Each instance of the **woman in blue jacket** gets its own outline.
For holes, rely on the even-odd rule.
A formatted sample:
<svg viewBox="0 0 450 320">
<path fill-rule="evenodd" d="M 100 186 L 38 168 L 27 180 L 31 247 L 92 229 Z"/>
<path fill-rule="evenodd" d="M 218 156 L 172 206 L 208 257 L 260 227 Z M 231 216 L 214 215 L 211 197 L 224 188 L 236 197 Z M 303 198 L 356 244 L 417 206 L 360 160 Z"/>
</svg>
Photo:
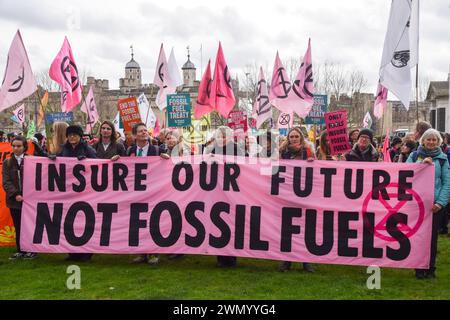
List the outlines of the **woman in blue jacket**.
<svg viewBox="0 0 450 320">
<path fill-rule="evenodd" d="M 416 276 L 418 279 L 431 278 L 435 278 L 435 265 L 437 250 L 437 245 L 439 222 L 440 215 L 445 214 L 445 208 L 450 197 L 450 179 L 449 164 L 447 158 L 440 147 L 442 143 L 442 138 L 439 132 L 434 129 L 428 129 L 422 136 L 419 141 L 419 148 L 410 155 L 406 162 L 409 163 L 421 163 L 434 164 L 435 168 L 434 204 L 432 208 L 433 216 L 433 222 L 431 248 L 430 264 L 429 269 L 416 269 Z"/>
</svg>

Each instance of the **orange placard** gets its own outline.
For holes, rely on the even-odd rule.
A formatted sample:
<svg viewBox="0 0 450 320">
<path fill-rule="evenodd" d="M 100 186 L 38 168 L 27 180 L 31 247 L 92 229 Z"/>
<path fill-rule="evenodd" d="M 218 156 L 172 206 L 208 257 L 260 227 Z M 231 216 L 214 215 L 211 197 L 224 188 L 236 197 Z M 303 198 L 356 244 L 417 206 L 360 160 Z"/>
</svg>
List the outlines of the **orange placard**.
<svg viewBox="0 0 450 320">
<path fill-rule="evenodd" d="M 9 209 L 6 206 L 6 195 L 3 189 L 2 184 L 2 165 L 4 160 L 10 157 L 12 153 L 12 149 L 11 144 L 3 141 L 0 145 L 0 246 L 13 246 L 16 244 L 15 239 L 15 230 Z M 28 142 L 28 149 L 27 153 L 32 155 L 34 151 L 34 145 L 30 142 Z"/>
<path fill-rule="evenodd" d="M 129 98 L 118 100 L 118 111 L 120 112 L 120 116 L 122 120 L 125 132 L 131 132 L 133 125 L 142 122 L 139 111 L 136 97 L 129 97 Z"/>
</svg>

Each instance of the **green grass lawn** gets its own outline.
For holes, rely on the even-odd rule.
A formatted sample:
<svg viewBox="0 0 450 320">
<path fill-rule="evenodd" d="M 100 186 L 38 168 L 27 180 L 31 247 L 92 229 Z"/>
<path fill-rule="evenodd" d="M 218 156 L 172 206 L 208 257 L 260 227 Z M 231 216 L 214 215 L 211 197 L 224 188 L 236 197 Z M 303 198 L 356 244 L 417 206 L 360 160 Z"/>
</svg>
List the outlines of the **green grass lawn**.
<svg viewBox="0 0 450 320">
<path fill-rule="evenodd" d="M 65 271 L 71 263 L 64 261 L 65 254 L 41 254 L 33 261 L 9 261 L 8 257 L 15 251 L 13 247 L 0 247 L 0 299 L 450 299 L 450 238 L 440 236 L 437 270 L 437 278 L 429 280 L 415 280 L 414 270 L 381 268 L 381 290 L 369 290 L 366 286 L 368 275 L 365 267 L 333 265 L 315 265 L 316 271 L 313 275 L 302 272 L 299 263 L 294 264 L 294 269 L 286 273 L 277 273 L 278 261 L 238 258 L 238 268 L 221 270 L 215 266 L 215 256 L 188 256 L 178 261 L 169 261 L 165 255 L 158 266 L 130 263 L 134 256 L 126 255 L 94 255 L 92 262 L 79 263 L 81 270 L 81 290 L 68 290 L 65 283 L 70 275 Z"/>
</svg>

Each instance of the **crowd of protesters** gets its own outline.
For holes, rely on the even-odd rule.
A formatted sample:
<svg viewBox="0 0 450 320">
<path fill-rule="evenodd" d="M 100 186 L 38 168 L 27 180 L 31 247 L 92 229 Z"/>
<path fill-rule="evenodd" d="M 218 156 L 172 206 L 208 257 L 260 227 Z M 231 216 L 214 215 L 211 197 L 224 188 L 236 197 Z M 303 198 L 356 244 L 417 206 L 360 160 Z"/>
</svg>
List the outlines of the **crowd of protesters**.
<svg viewBox="0 0 450 320">
<path fill-rule="evenodd" d="M 268 158 L 276 157 L 280 159 L 293 160 L 359 161 L 366 162 L 386 161 L 381 150 L 382 144 L 376 141 L 373 131 L 365 128 L 349 130 L 350 151 L 344 154 L 332 155 L 327 132 L 323 131 L 315 141 L 309 141 L 308 135 L 304 127 L 292 127 L 286 137 L 267 131 L 264 135 L 237 137 L 229 127 L 223 126 L 219 127 L 205 144 L 198 145 L 186 143 L 178 130 L 164 129 L 157 135 L 152 137 L 144 123 L 136 124 L 132 130 L 132 141 L 127 137 L 123 138 L 110 121 L 103 121 L 99 128 L 99 134 L 96 138 L 85 134 L 80 125 L 69 125 L 63 122 L 53 123 L 53 136 L 50 142 L 40 133 L 36 133 L 32 140 L 28 141 L 21 135 L 0 132 L 0 142 L 10 142 L 13 149 L 13 156 L 3 162 L 3 187 L 6 193 L 6 204 L 10 209 L 16 231 L 16 238 L 20 240 L 20 221 L 22 202 L 23 160 L 30 142 L 34 145 L 34 155 L 55 159 L 59 157 L 72 157 L 81 161 L 86 158 L 108 159 L 115 161 L 122 157 L 158 156 L 164 159 L 187 155 L 214 154 Z M 419 122 L 414 133 L 401 138 L 395 136 L 391 139 L 388 153 L 384 155 L 390 157 L 390 162 L 399 163 L 416 163 L 435 164 L 435 197 L 433 207 L 433 224 L 431 249 L 430 268 L 426 270 L 416 270 L 416 278 L 421 279 L 435 277 L 435 267 L 438 234 L 448 234 L 450 186 L 449 164 L 450 160 L 450 134 L 436 132 L 428 122 Z M 160 259 L 159 255 L 150 253 L 137 256 L 133 261 L 139 263 L 159 264 Z M 218 267 L 236 267 L 237 257 L 217 256 Z M 9 259 L 32 259 L 36 257 L 35 253 L 23 252 L 17 239 L 17 252 Z M 67 260 L 80 261 L 89 261 L 93 254 L 84 253 L 70 253 Z M 292 262 L 286 261 L 279 266 L 279 271 L 285 272 L 291 270 Z M 303 268 L 306 272 L 314 272 L 312 265 L 304 261 Z M 171 254 L 168 259 L 179 259 L 185 255 L 179 254 Z"/>
</svg>

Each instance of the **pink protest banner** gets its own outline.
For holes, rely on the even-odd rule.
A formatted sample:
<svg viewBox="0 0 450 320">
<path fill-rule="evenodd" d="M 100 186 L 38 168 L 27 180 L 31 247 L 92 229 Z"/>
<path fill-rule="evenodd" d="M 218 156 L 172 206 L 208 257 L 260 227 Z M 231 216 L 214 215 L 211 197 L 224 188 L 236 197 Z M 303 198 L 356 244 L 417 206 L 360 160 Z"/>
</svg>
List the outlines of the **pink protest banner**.
<svg viewBox="0 0 450 320">
<path fill-rule="evenodd" d="M 342 154 L 351 150 L 348 140 L 347 121 L 347 114 L 346 110 L 339 110 L 341 111 L 329 112 L 324 114 L 326 129 L 328 133 L 328 137 L 330 142 L 331 152 L 332 155 Z"/>
<path fill-rule="evenodd" d="M 114 162 L 108 160 L 90 159 L 79 161 L 69 158 L 53 160 L 31 157 L 25 159 L 25 188 L 22 221 L 21 245 L 25 251 L 57 253 L 68 252 L 118 253 L 178 253 L 212 255 L 227 255 L 256 258 L 331 264 L 370 265 L 400 268 L 428 268 L 430 253 L 434 166 L 419 164 L 407 164 L 315 161 L 311 162 L 288 160 L 262 164 L 261 159 L 238 157 L 236 164 L 217 155 L 213 157 L 194 156 L 190 163 L 179 159 L 165 160 L 158 157 L 136 158 L 124 158 Z M 261 173 L 264 166 L 274 169 L 267 176 Z"/>
</svg>

